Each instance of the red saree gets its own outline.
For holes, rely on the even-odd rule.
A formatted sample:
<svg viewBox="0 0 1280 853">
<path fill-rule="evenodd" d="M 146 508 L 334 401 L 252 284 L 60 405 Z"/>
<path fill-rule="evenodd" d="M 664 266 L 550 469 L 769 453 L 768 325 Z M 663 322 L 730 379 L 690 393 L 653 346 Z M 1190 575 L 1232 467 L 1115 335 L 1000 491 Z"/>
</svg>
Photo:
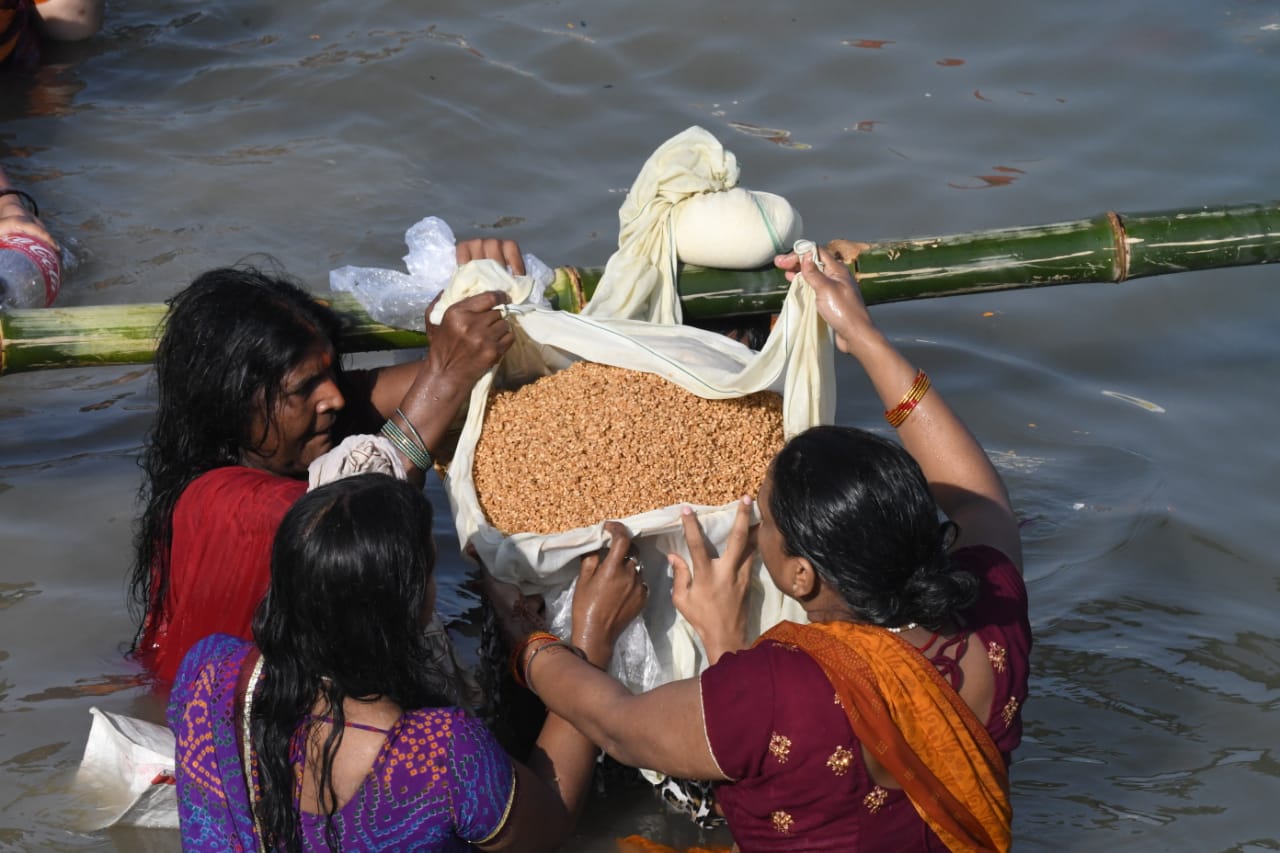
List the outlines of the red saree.
<svg viewBox="0 0 1280 853">
<path fill-rule="evenodd" d="M 186 652 L 207 635 L 219 632 L 250 640 L 252 618 L 269 585 L 271 548 L 276 532 L 287 510 L 306 492 L 308 483 L 245 467 L 233 466 L 213 470 L 192 481 L 174 507 L 169 586 L 165 598 L 147 617 L 137 656 L 162 683 L 171 683 Z"/>
</svg>

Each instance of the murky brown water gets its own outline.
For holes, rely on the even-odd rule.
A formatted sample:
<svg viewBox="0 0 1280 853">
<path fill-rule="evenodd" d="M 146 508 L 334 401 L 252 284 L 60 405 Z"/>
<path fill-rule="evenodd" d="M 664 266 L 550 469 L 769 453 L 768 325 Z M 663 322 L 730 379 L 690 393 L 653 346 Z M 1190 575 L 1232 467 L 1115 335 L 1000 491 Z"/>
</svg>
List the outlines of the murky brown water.
<svg viewBox="0 0 1280 853">
<path fill-rule="evenodd" d="M 0 164 L 34 194 L 82 260 L 66 281 L 63 304 L 160 301 L 206 268 L 267 251 L 320 291 L 337 265 L 399 266 L 404 229 L 427 213 L 443 216 L 460 232 L 513 236 L 551 263 L 600 264 L 610 253 L 623 191 L 654 146 L 691 123 L 706 126 L 739 156 L 745 185 L 784 194 L 803 212 L 811 238 L 883 239 L 1080 219 L 1107 209 L 1138 211 L 1279 198 L 1280 9 L 1250 0 L 1048 4 L 740 3 L 374 3 L 117 0 L 98 41 L 61 51 L 31 86 L 0 78 Z M 1280 458 L 1274 436 L 1280 345 L 1276 268 L 1253 268 L 883 306 L 876 316 L 947 393 L 1004 469 L 1025 526 L 1036 644 L 1026 740 L 1012 772 L 1019 849 L 1280 850 L 1277 706 L 1280 701 L 1280 579 L 1272 536 Z M 93 706 L 159 720 L 161 712 L 120 654 L 133 629 L 124 605 L 138 448 L 155 403 L 146 367 L 51 371 L 0 378 L 0 850 L 176 850 L 172 834 L 77 832 L 88 805 L 68 793 Z M 640 831 L 687 843 L 699 836 L 640 790 L 593 801 L 571 850 L 612 850 L 611 838 Z M 474 599 L 456 586 L 465 569 L 456 556 L 443 562 L 442 608 L 465 641 Z M 840 421 L 874 426 L 879 413 L 859 375 L 841 370 Z M 449 524 L 439 525 L 443 554 L 455 546 Z"/>
</svg>

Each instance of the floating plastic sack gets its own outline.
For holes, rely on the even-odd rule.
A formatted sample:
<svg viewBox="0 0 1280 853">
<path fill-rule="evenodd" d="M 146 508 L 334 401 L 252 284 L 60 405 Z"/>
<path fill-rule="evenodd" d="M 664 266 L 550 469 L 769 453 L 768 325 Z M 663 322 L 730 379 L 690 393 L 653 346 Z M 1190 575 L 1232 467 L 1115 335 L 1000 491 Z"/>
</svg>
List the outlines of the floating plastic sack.
<svg viewBox="0 0 1280 853">
<path fill-rule="evenodd" d="M 409 252 L 403 257 L 408 273 L 395 270 L 346 266 L 330 271 L 330 288 L 334 291 L 351 293 L 374 320 L 391 326 L 422 331 L 425 327 L 423 317 L 425 309 L 436 296 L 442 292 L 457 270 L 454 235 L 447 223 L 436 217 L 427 217 L 408 229 L 405 239 Z M 543 292 L 553 282 L 554 274 L 548 266 L 532 254 L 524 254 L 527 277 L 535 285 L 529 288 L 529 298 L 533 304 L 547 305 Z"/>
<path fill-rule="evenodd" d="M 96 815 L 87 829 L 101 829 L 112 825 L 177 829 L 179 825 L 174 777 L 175 738 L 167 727 L 128 716 L 106 712 L 94 707 L 90 709 L 92 723 L 83 758 L 75 779 L 75 789 L 93 804 Z"/>
</svg>

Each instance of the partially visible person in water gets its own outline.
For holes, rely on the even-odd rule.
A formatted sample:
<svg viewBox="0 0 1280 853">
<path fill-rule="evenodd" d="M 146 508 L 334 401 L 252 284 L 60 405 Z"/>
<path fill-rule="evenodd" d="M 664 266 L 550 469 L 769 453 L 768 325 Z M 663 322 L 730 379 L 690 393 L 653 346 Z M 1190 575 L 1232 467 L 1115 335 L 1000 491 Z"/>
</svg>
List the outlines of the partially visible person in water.
<svg viewBox="0 0 1280 853">
<path fill-rule="evenodd" d="M 29 71 L 39 64 L 41 56 L 41 42 L 44 38 L 61 41 L 76 41 L 90 38 L 101 29 L 105 0 L 0 0 L 0 71 Z"/>
<path fill-rule="evenodd" d="M 548 716 L 527 765 L 510 759 L 482 723 L 448 701 L 448 691 L 423 638 L 436 593 L 431 506 L 418 486 L 381 474 L 359 474 L 320 487 L 296 501 L 281 521 L 271 555 L 271 586 L 254 620 L 253 642 L 220 633 L 202 640 L 185 657 L 171 693 L 167 719 L 177 738 L 176 775 L 183 850 L 189 851 L 268 850 L 353 850 L 449 851 L 470 849 L 535 852 L 554 849 L 568 836 L 589 788 L 597 750 L 580 732 L 553 714 Z M 627 537 L 618 534 L 606 554 L 583 557 L 578 585 L 588 591 L 574 611 L 573 641 L 590 666 L 606 667 L 619 632 L 643 608 L 644 590 L 625 561 Z"/>
<path fill-rule="evenodd" d="M 977 441 L 929 382 L 876 328 L 846 267 L 823 250 L 821 270 L 812 257 L 780 256 L 777 262 L 792 278 L 801 271 L 841 349 L 858 360 L 880 397 L 901 444 L 856 428 L 817 427 L 792 438 L 774 459 L 758 497 L 760 524 L 752 535 L 750 498 L 744 498 L 728 545 L 713 557 L 692 513 L 684 520 L 692 567 L 674 556 L 673 604 L 697 631 L 711 665 L 701 675 L 634 696 L 604 672 L 583 663 L 562 644 L 520 646 L 517 667 L 550 711 L 568 720 L 619 761 L 683 778 L 715 781 L 717 802 L 741 851 L 1007 850 L 1012 840 L 1007 763 L 1020 741 L 1031 641 L 1019 530 L 1004 484 Z M 753 555 L 757 547 L 774 585 L 803 605 L 810 624 L 780 623 L 748 648 L 746 600 Z M 590 607 L 591 589 L 578 588 L 573 607 Z"/>
<path fill-rule="evenodd" d="M 41 240 L 56 249 L 59 245 L 46 228 L 38 215 L 38 208 L 33 198 L 12 183 L 1 167 L 0 170 L 0 238 L 14 234 L 23 235 Z"/>
<path fill-rule="evenodd" d="M 508 350 L 514 337 L 498 308 L 508 297 L 496 292 L 475 295 L 450 306 L 439 325 L 429 326 L 431 345 L 421 360 L 372 370 L 346 371 L 341 364 L 339 316 L 296 284 L 253 268 L 221 268 L 205 273 L 172 299 L 156 354 L 157 412 L 143 451 L 142 513 L 135 531 L 135 560 L 131 581 L 132 602 L 141 619 L 132 652 L 162 683 L 171 681 L 184 654 L 202 637 L 217 631 L 248 639 L 253 612 L 268 588 L 270 546 L 284 513 L 314 484 L 355 470 L 379 470 L 401 476 L 420 487 L 435 459 L 447 454 L 449 432 L 478 378 Z M 488 257 L 523 275 L 524 263 L 515 241 L 474 240 L 457 245 L 457 263 Z"/>
</svg>

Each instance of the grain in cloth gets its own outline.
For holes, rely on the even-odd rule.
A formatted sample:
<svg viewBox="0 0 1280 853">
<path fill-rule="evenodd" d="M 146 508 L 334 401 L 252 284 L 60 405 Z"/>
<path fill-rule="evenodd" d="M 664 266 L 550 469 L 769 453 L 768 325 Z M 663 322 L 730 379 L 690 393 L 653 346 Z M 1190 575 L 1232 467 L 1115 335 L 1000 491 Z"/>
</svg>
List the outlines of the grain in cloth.
<svg viewBox="0 0 1280 853">
<path fill-rule="evenodd" d="M 581 362 L 512 391 L 499 391 L 490 397 L 475 457 L 473 479 L 481 508 L 491 525 L 506 533 L 554 533 L 678 504 L 721 505 L 758 492 L 772 457 L 783 447 L 782 396 L 765 391 L 730 400 L 705 400 L 656 375 L 588 362 Z"/>
</svg>

